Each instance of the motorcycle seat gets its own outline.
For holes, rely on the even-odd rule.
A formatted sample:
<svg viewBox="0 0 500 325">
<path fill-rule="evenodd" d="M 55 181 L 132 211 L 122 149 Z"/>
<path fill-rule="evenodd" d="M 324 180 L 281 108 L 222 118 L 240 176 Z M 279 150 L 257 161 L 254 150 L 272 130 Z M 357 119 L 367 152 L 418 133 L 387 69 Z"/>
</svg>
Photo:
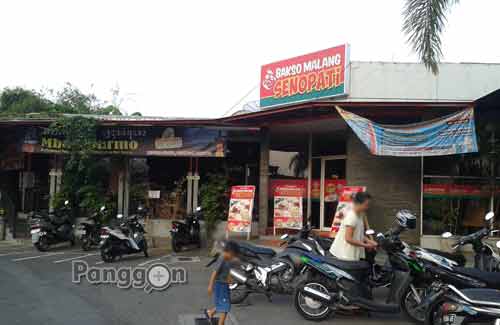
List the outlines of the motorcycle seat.
<svg viewBox="0 0 500 325">
<path fill-rule="evenodd" d="M 244 250 L 247 250 L 255 254 L 260 255 L 266 255 L 273 256 L 277 253 L 274 250 L 269 248 L 258 246 L 243 242 L 238 242 L 239 246 Z"/>
<path fill-rule="evenodd" d="M 457 264 L 458 262 L 458 266 L 464 266 L 466 262 L 466 259 L 464 255 L 459 253 L 452 253 L 444 252 L 434 249 L 426 249 L 428 248 L 424 249 L 429 252 L 456 262 Z"/>
<path fill-rule="evenodd" d="M 347 261 L 338 259 L 332 256 L 325 256 L 324 259 L 326 262 L 340 269 L 347 271 L 365 271 L 370 269 L 370 264 L 366 261 Z"/>
<path fill-rule="evenodd" d="M 461 293 L 471 300 L 488 302 L 493 303 L 499 303 L 500 305 L 500 290 L 488 289 L 463 289 L 465 290 L 461 290 Z"/>
<path fill-rule="evenodd" d="M 497 289 L 500 289 L 500 273 L 498 272 L 490 272 L 482 271 L 478 269 L 474 268 L 466 268 L 456 267 L 458 268 L 454 268 L 454 270 L 461 274 L 472 277 L 485 282 L 487 283 L 489 287 Z"/>
</svg>

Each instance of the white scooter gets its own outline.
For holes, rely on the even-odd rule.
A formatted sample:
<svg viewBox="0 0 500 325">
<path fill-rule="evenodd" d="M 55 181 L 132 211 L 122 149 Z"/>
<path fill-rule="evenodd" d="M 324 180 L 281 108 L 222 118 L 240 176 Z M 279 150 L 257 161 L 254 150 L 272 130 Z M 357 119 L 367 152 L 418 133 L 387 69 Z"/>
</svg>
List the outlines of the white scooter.
<svg viewBox="0 0 500 325">
<path fill-rule="evenodd" d="M 124 220 L 123 215 L 118 215 L 117 219 L 121 222 L 118 228 L 103 227 L 101 231 L 101 237 L 100 248 L 102 260 L 107 263 L 112 262 L 118 257 L 125 255 L 133 254 L 143 252 L 145 257 L 148 257 L 148 246 L 143 225 L 139 221 L 139 216 L 134 215 Z"/>
</svg>

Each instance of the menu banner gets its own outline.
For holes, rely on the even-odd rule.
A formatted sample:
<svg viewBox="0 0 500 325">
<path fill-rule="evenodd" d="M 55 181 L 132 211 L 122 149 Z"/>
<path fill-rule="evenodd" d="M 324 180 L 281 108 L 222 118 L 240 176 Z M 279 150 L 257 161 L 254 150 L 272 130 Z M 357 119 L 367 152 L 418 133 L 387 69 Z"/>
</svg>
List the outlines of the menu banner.
<svg viewBox="0 0 500 325">
<path fill-rule="evenodd" d="M 279 186 L 275 188 L 274 197 L 274 229 L 280 228 L 293 229 L 301 229 L 303 221 L 303 189 L 293 185 L 287 186 Z"/>
<path fill-rule="evenodd" d="M 248 186 L 233 186 L 231 189 L 228 220 L 227 225 L 227 232 L 251 233 L 252 214 L 255 194 L 255 186 L 246 185 Z"/>
</svg>

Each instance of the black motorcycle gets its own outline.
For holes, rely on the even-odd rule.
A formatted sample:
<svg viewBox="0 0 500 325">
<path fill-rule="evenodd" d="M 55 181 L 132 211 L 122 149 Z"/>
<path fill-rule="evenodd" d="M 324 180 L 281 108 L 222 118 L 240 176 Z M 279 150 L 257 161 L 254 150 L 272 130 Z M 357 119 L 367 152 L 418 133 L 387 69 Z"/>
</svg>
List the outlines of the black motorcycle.
<svg viewBox="0 0 500 325">
<path fill-rule="evenodd" d="M 292 294 L 296 286 L 303 278 L 302 273 L 304 264 L 300 257 L 306 252 L 315 252 L 322 249 L 319 244 L 313 238 L 308 236 L 310 230 L 306 226 L 297 235 L 283 235 L 281 246 L 288 245 L 282 252 L 277 253 L 273 249 L 254 245 L 246 242 L 237 242 L 239 249 L 238 259 L 240 264 L 231 270 L 231 275 L 235 281 L 230 285 L 231 295 L 230 297 L 233 304 L 237 304 L 241 303 L 251 294 L 264 294 L 270 301 L 273 294 Z M 218 258 L 217 254 L 212 263 Z"/>
<path fill-rule="evenodd" d="M 434 301 L 428 309 L 426 316 L 425 323 L 431 325 L 462 325 L 474 323 L 479 324 L 489 324 L 493 325 L 500 324 L 500 291 L 492 289 L 458 289 L 451 285 L 446 285 L 441 287 Z"/>
<path fill-rule="evenodd" d="M 198 207 L 195 212 L 191 214 L 186 218 L 184 222 L 178 221 L 172 221 L 171 237 L 172 249 L 175 252 L 180 252 L 184 246 L 194 246 L 201 249 L 200 222 L 202 219 L 202 214 L 201 209 L 202 208 Z"/>
<path fill-rule="evenodd" d="M 400 307 L 398 303 L 401 299 L 403 291 L 412 280 L 411 271 L 413 260 L 404 253 L 404 246 L 398 236 L 403 229 L 414 229 L 416 220 L 405 220 L 402 227 L 392 230 L 385 234 L 379 234 L 375 237 L 380 246 L 388 255 L 392 271 L 391 285 L 389 294 L 385 303 L 374 302 L 371 298 L 371 287 L 369 282 L 370 264 L 366 261 L 343 261 L 328 256 L 324 257 L 309 253 L 304 254 L 301 258 L 305 263 L 306 280 L 299 284 L 295 292 L 294 299 L 295 306 L 300 315 L 308 320 L 320 321 L 326 319 L 335 311 L 345 309 L 350 310 L 354 307 L 369 311 L 377 312 L 396 313 L 400 311 Z"/>
<path fill-rule="evenodd" d="M 495 216 L 493 212 L 489 212 L 485 217 L 485 225 L 481 230 L 466 236 L 460 237 L 453 246 L 453 249 L 471 244 L 474 252 L 474 267 L 483 271 L 496 272 L 500 272 L 500 256 L 495 252 L 494 248 L 484 242 L 484 240 L 494 233 L 498 232 L 498 230 L 490 230 Z M 453 237 L 451 233 L 447 232 L 442 235 L 443 238 L 448 238 Z"/>
<path fill-rule="evenodd" d="M 102 219 L 104 215 L 105 211 L 105 206 L 102 206 L 99 211 L 93 214 L 84 222 L 80 223 L 80 229 L 81 235 L 80 239 L 83 251 L 88 251 L 94 246 L 98 246 L 100 242 L 100 234 L 102 226 Z"/>
<path fill-rule="evenodd" d="M 30 230 L 33 245 L 40 251 L 47 251 L 51 245 L 52 245 L 64 242 L 70 242 L 71 246 L 75 246 L 74 226 L 71 221 L 69 214 L 70 212 L 69 201 L 66 200 L 63 207 L 55 211 L 55 213 L 46 215 L 32 213 Z"/>
<path fill-rule="evenodd" d="M 117 257 L 122 258 L 123 255 L 126 255 L 138 253 L 143 253 L 145 257 L 148 257 L 148 245 L 147 240 L 145 237 L 146 232 L 140 220 L 144 219 L 143 218 L 142 212 L 124 219 L 122 215 L 117 216 L 119 226 L 114 228 L 108 227 L 103 227 L 101 231 L 101 235 L 100 250 L 103 261 L 108 263 L 114 261 Z"/>
<path fill-rule="evenodd" d="M 478 289 L 487 288 L 500 289 L 500 274 L 496 272 L 491 272 L 483 271 L 478 268 L 466 268 L 457 266 L 456 263 L 441 256 L 425 250 L 421 250 L 413 251 L 411 250 L 406 253 L 414 256 L 420 262 L 417 267 L 421 269 L 421 272 L 415 272 L 414 279 L 405 291 L 401 302 L 403 310 L 409 318 L 415 322 L 424 322 L 429 306 L 436 298 L 437 294 L 443 286 L 450 285 L 456 288 L 461 289 L 473 288 Z M 479 242 L 481 237 L 488 232 L 482 230 L 474 234 L 461 238 L 458 243 Z"/>
</svg>

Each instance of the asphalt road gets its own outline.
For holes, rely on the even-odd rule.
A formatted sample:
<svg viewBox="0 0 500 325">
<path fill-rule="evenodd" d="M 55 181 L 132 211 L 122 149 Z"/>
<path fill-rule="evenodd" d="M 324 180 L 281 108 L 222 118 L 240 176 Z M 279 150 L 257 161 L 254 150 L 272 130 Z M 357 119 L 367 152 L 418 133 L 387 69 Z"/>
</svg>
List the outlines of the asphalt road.
<svg viewBox="0 0 500 325">
<path fill-rule="evenodd" d="M 154 251 L 148 260 L 141 255 L 130 256 L 112 264 L 103 264 L 97 251 L 83 252 L 77 247 L 61 246 L 43 254 L 28 246 L 0 245 L 0 324 L 5 324 L 100 325 L 121 324 L 125 325 L 174 324 L 194 325 L 194 319 L 210 302 L 206 292 L 209 272 L 203 265 L 207 262 L 206 253 L 198 251 L 178 254 L 192 259 L 181 258 L 161 250 Z M 121 289 L 111 284 L 90 284 L 83 278 L 80 284 L 72 283 L 72 265 L 73 261 L 85 261 L 89 266 L 118 268 L 123 267 L 147 267 L 157 263 L 166 263 L 170 268 L 181 267 L 186 269 L 188 276 L 187 284 L 173 284 L 164 291 L 153 291 L 149 293 L 137 288 Z M 291 297 L 286 296 L 274 296 L 271 303 L 262 296 L 251 296 L 247 304 L 233 307 L 228 324 L 301 324 L 305 322 L 293 308 Z M 401 315 L 371 315 L 370 317 L 352 316 L 337 316 L 322 323 L 349 324 L 405 324 Z"/>
</svg>

